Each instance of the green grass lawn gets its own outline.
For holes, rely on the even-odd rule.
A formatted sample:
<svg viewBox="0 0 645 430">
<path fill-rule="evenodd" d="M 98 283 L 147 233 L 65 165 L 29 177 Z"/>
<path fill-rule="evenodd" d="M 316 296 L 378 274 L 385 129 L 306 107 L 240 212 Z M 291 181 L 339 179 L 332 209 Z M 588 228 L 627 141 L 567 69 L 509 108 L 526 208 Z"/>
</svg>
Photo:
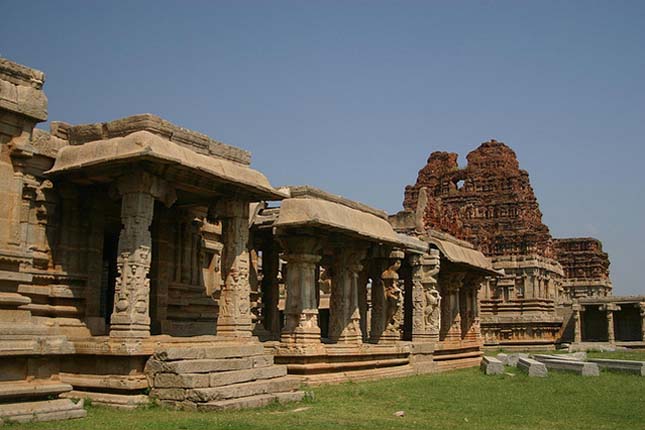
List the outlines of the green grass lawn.
<svg viewBox="0 0 645 430">
<path fill-rule="evenodd" d="M 200 429 L 390 429 L 588 429 L 592 430 L 609 429 L 645 429 L 645 378 L 626 374 L 602 372 L 600 377 L 581 377 L 573 374 L 553 372 L 546 378 L 529 378 L 513 368 L 506 369 L 513 375 L 485 376 L 476 368 L 445 373 L 363 383 L 351 383 L 313 388 L 313 399 L 290 405 L 273 405 L 265 408 L 249 410 L 211 413 L 175 411 L 156 407 L 127 411 L 90 407 L 87 419 L 23 425 L 11 425 L 12 429 L 32 428 L 43 429 L 104 429 L 108 430 L 163 429 L 195 430 Z M 393 416 L 399 410 L 405 411 L 405 417 Z M 616 357 L 616 353 L 603 355 Z"/>
</svg>

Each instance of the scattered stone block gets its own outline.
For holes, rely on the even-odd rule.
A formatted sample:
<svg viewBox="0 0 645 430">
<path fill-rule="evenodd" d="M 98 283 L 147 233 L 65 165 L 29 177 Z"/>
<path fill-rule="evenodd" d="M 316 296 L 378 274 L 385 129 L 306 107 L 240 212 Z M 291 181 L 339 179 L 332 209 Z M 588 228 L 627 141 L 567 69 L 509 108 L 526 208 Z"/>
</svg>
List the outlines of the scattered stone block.
<svg viewBox="0 0 645 430">
<path fill-rule="evenodd" d="M 587 361 L 597 364 L 599 368 L 610 370 L 636 374 L 641 376 L 645 376 L 645 361 L 622 360 L 610 359 L 590 359 Z"/>
<path fill-rule="evenodd" d="M 529 358 L 520 357 L 518 361 L 517 366 L 520 370 L 528 374 L 529 377 L 545 377 L 549 374 L 545 365 L 545 364 L 533 359 Z"/>
<path fill-rule="evenodd" d="M 507 365 L 508 363 L 508 354 L 504 353 L 498 353 L 497 355 L 497 359 L 501 361 L 504 365 Z"/>
<path fill-rule="evenodd" d="M 494 357 L 490 356 L 483 356 L 481 361 L 480 368 L 486 375 L 490 375 L 503 374 L 504 372 L 504 366 L 502 362 L 498 359 Z"/>
</svg>

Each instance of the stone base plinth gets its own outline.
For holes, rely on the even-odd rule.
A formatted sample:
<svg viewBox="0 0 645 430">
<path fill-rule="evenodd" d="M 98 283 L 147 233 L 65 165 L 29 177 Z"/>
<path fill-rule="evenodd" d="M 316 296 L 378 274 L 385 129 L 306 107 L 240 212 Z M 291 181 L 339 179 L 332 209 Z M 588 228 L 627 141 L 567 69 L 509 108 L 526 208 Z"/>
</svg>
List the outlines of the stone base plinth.
<svg viewBox="0 0 645 430">
<path fill-rule="evenodd" d="M 286 348 L 282 345 L 276 349 L 275 363 L 285 364 L 289 374 L 301 375 L 305 383 L 314 384 L 340 382 L 351 380 L 377 379 L 386 375 L 397 376 L 415 373 L 411 363 L 411 349 L 409 343 L 401 343 L 393 345 L 380 345 L 366 344 L 358 345 L 336 344 L 319 344 L 319 348 L 299 350 Z"/>
</svg>

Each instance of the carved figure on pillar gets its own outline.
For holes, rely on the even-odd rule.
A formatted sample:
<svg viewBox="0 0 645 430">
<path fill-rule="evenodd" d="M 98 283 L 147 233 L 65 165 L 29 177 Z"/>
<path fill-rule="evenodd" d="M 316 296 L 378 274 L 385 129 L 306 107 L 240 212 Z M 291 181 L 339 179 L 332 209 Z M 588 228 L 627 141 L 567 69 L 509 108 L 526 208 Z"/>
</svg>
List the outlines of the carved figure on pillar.
<svg viewBox="0 0 645 430">
<path fill-rule="evenodd" d="M 400 328 L 402 324 L 402 291 L 399 285 L 399 277 L 397 272 L 401 265 L 401 260 L 404 256 L 403 251 L 392 251 L 388 256 L 386 269 L 378 274 L 378 276 L 372 286 L 372 300 L 373 306 L 371 324 L 371 342 L 376 343 L 382 340 L 395 341 L 400 339 Z"/>
<path fill-rule="evenodd" d="M 438 253 L 434 252 L 429 255 L 422 255 L 416 254 L 410 255 L 409 260 L 412 271 L 412 289 L 413 305 L 412 340 L 433 339 L 437 339 L 439 332 L 441 315 L 440 314 L 440 302 L 441 298 L 437 289 L 437 282 L 434 276 L 439 272 L 439 257 Z"/>
</svg>

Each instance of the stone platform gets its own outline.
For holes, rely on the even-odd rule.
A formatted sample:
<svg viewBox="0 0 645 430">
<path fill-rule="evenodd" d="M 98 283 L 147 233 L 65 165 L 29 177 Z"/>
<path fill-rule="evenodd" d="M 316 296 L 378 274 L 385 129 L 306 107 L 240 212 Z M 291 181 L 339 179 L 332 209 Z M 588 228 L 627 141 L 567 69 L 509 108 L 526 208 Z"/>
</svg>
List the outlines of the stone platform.
<svg viewBox="0 0 645 430">
<path fill-rule="evenodd" d="M 411 349 L 409 345 L 402 343 L 390 345 L 362 344 L 345 345 L 337 344 L 321 344 L 309 349 L 298 350 L 279 347 L 275 349 L 275 362 L 286 365 L 289 374 L 301 376 L 305 383 L 315 385 L 319 384 L 374 379 L 385 377 L 407 376 L 416 372 L 411 364 Z"/>
</svg>

